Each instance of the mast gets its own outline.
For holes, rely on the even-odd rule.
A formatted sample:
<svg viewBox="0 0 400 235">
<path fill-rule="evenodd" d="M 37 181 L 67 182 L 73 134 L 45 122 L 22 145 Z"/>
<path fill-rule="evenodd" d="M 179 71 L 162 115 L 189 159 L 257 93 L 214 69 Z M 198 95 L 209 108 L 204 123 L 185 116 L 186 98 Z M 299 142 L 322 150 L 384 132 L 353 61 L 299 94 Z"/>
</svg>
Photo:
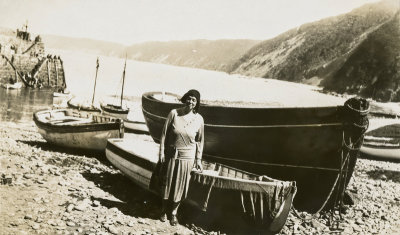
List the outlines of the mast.
<svg viewBox="0 0 400 235">
<path fill-rule="evenodd" d="M 95 92 L 96 88 L 97 75 L 99 66 L 99 59 L 97 56 L 96 66 L 96 70 L 95 79 L 94 88 L 92 100 L 92 107 L 94 103 Z"/>
<path fill-rule="evenodd" d="M 123 74 L 122 87 L 121 96 L 120 105 L 122 109 L 123 94 L 124 88 L 125 77 L 126 65 L 126 59 L 125 57 L 125 62 L 124 67 Z"/>
</svg>

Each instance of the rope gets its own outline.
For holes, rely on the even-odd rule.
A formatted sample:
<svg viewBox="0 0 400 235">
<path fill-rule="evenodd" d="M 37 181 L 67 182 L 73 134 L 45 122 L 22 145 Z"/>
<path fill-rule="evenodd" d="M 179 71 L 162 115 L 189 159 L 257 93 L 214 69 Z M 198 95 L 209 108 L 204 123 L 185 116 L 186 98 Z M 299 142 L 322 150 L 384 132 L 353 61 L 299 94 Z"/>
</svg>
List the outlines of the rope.
<svg viewBox="0 0 400 235">
<path fill-rule="evenodd" d="M 293 211 L 295 215 L 299 218 L 304 221 L 309 221 L 316 218 L 316 217 L 324 208 L 331 197 L 334 190 L 337 188 L 337 190 L 333 208 L 335 209 L 339 204 L 339 217 L 342 221 L 342 215 L 341 210 L 343 207 L 343 201 L 346 184 L 348 176 L 348 172 L 350 163 L 351 151 L 357 151 L 361 148 L 361 144 L 364 138 L 364 135 L 369 125 L 369 121 L 366 117 L 369 111 L 369 103 L 365 99 L 355 98 L 351 98 L 345 102 L 344 108 L 347 108 L 347 116 L 344 116 L 349 120 L 344 120 L 344 125 L 348 127 L 343 129 L 342 136 L 342 146 L 340 158 L 340 166 L 339 172 L 333 185 L 328 195 L 320 209 L 309 218 L 304 218 L 300 215 L 293 206 Z M 353 142 L 351 137 L 354 135 L 358 135 L 357 141 Z M 333 215 L 332 211 L 330 224 L 332 225 Z M 352 105 L 356 106 L 360 106 L 360 109 L 353 108 Z M 348 135 L 349 144 L 345 143 Z M 338 223 L 336 223 L 338 229 L 339 221 L 334 221 Z M 354 113 L 359 115 L 354 118 Z M 345 151 L 347 152 L 345 158 L 344 155 Z M 361 108 L 366 108 L 362 111 Z M 350 110 L 353 113 L 349 113 Z M 355 131 L 354 127 L 357 128 Z M 344 166 L 346 168 L 344 171 Z M 352 118 L 352 120 L 348 119 Z"/>
</svg>

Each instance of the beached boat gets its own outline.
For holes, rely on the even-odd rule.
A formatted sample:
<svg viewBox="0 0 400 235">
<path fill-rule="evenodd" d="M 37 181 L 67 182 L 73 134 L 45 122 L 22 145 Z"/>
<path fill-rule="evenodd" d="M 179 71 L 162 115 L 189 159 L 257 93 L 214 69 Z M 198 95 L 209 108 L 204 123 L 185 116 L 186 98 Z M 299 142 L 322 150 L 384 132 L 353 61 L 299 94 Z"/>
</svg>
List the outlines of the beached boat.
<svg viewBox="0 0 400 235">
<path fill-rule="evenodd" d="M 74 101 L 74 98 L 71 98 L 67 103 L 69 108 L 75 109 L 91 113 L 100 113 L 102 112 L 101 108 L 94 105 L 95 97 L 96 85 L 97 81 L 97 77 L 99 65 L 99 58 L 97 58 L 96 63 L 96 68 L 95 79 L 94 83 L 93 94 L 92 99 L 90 104 L 87 102 L 82 103 Z"/>
<path fill-rule="evenodd" d="M 99 115 L 88 115 L 85 113 L 77 112 L 76 110 L 62 109 L 56 109 L 52 110 L 48 110 L 38 111 L 33 114 L 33 119 L 38 128 L 39 132 L 47 142 L 60 146 L 65 147 L 91 150 L 104 151 L 108 138 L 115 138 L 122 137 L 124 133 L 123 124 L 122 120 Z"/>
<path fill-rule="evenodd" d="M 363 145 L 360 150 L 360 157 L 369 159 L 378 160 L 389 161 L 400 162 L 400 125 L 397 120 L 397 124 L 388 125 L 381 127 L 366 133 Z"/>
<path fill-rule="evenodd" d="M 53 97 L 70 97 L 71 95 L 71 93 L 69 92 L 63 93 L 65 92 L 53 92 Z"/>
<path fill-rule="evenodd" d="M 188 201 L 204 210 L 210 209 L 215 205 L 223 206 L 224 210 L 221 212 L 227 215 L 233 213 L 239 213 L 251 221 L 266 232 L 273 233 L 278 233 L 284 225 L 291 207 L 293 198 L 296 191 L 296 186 L 294 182 L 280 181 L 264 176 L 260 176 L 227 166 L 219 164 L 203 161 L 203 172 L 196 171 L 192 172 L 188 195 Z M 107 143 L 106 152 L 106 156 L 108 160 L 134 182 L 145 189 L 150 190 L 150 180 L 158 159 L 159 145 L 152 141 L 138 137 L 130 139 L 109 139 Z"/>
<path fill-rule="evenodd" d="M 123 119 L 124 121 L 124 123 L 125 131 L 128 132 L 140 134 L 149 134 L 149 131 L 147 126 L 145 122 L 141 121 L 127 119 Z"/>
<path fill-rule="evenodd" d="M 17 82 L 12 84 L 10 83 L 2 84 L 2 88 L 3 87 L 7 89 L 21 89 L 23 85 L 23 83 L 21 82 Z"/>
<path fill-rule="evenodd" d="M 318 107 L 281 107 L 261 108 L 225 106 L 205 104 L 200 106 L 199 112 L 205 120 L 205 136 L 204 159 L 242 169 L 260 175 L 266 174 L 277 179 L 297 182 L 298 192 L 294 204 L 299 209 L 315 212 L 321 208 L 330 206 L 334 204 L 334 196 L 344 191 L 351 177 L 357 158 L 357 149 L 361 148 L 363 134 L 367 125 L 368 102 L 362 99 L 353 98 L 349 100 L 342 106 Z M 152 92 L 142 94 L 142 110 L 150 133 L 153 139 L 158 142 L 168 113 L 173 109 L 184 106 L 177 100 L 181 97 L 170 93 Z M 346 146 L 356 149 L 351 151 Z"/>
<path fill-rule="evenodd" d="M 124 68 L 122 78 L 122 83 L 120 97 L 120 104 L 101 104 L 101 107 L 104 113 L 109 115 L 124 119 L 126 119 L 128 115 L 129 111 L 129 108 L 123 107 L 123 100 L 124 88 L 125 80 L 126 62 L 126 58 L 125 61 Z"/>
</svg>

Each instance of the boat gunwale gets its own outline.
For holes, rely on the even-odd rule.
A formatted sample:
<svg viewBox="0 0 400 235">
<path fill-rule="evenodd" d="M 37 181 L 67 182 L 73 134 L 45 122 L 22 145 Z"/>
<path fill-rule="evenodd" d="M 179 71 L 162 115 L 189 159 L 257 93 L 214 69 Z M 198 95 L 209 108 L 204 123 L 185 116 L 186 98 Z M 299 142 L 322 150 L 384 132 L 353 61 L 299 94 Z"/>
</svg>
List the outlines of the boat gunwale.
<svg viewBox="0 0 400 235">
<path fill-rule="evenodd" d="M 108 106 L 111 104 L 107 104 L 105 105 L 101 104 L 101 109 L 105 112 L 117 114 L 128 114 L 130 110 L 129 108 L 120 108 L 122 109 L 114 108 L 110 108 L 106 106 Z"/>
<path fill-rule="evenodd" d="M 76 109 L 80 111 L 92 112 L 101 113 L 102 111 L 102 110 L 96 107 L 92 106 L 93 107 L 88 107 L 76 105 L 70 102 L 73 99 L 71 99 L 67 101 L 67 103 L 70 108 Z"/>
<path fill-rule="evenodd" d="M 35 123 L 38 127 L 47 131 L 52 131 L 61 133 L 76 132 L 83 132 L 102 131 L 119 130 L 123 120 L 104 116 L 104 117 L 109 118 L 114 121 L 102 123 L 90 122 L 92 123 L 82 123 L 74 125 L 73 124 L 69 125 L 58 125 L 40 120 L 38 116 L 42 113 L 54 111 L 55 110 L 44 109 L 46 110 L 39 110 L 33 113 L 33 119 Z M 63 112 L 68 110 L 66 109 L 57 109 L 57 111 Z M 100 115 L 93 115 L 96 116 L 102 116 Z"/>
<path fill-rule="evenodd" d="M 234 106 L 229 106 L 229 102 L 228 100 L 228 105 L 219 105 L 203 103 L 200 104 L 201 107 L 214 108 L 229 109 L 252 110 L 283 110 L 314 109 L 330 109 L 328 108 L 337 109 L 343 107 L 344 107 L 344 105 L 340 105 L 320 106 L 313 106 L 307 107 L 303 106 L 297 107 L 298 106 L 282 107 L 264 107 Z M 158 91 L 149 91 L 151 92 L 147 92 L 143 93 L 142 97 L 150 101 L 151 101 L 159 103 L 164 103 L 173 105 L 180 104 L 184 105 L 181 103 L 172 102 L 160 100 L 154 97 L 154 95 L 162 95 L 163 93 L 162 92 Z M 167 95 L 180 99 L 181 96 L 178 95 L 174 93 L 169 92 L 165 92 L 164 94 Z M 258 103 L 261 104 L 263 103 Z"/>
</svg>

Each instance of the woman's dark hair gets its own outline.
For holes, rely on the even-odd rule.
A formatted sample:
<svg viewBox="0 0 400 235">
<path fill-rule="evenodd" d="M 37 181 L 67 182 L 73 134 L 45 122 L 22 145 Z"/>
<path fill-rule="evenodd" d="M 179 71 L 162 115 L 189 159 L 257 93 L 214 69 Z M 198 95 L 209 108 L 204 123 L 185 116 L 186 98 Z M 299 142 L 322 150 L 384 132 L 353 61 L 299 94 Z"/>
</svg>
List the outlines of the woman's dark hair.
<svg viewBox="0 0 400 235">
<path fill-rule="evenodd" d="M 180 100 L 182 103 L 186 103 L 187 98 L 190 96 L 192 96 L 196 98 L 197 102 L 195 107 L 194 108 L 195 113 L 197 113 L 199 109 L 200 105 L 200 92 L 194 89 L 192 89 L 190 90 L 184 94 Z"/>
</svg>

